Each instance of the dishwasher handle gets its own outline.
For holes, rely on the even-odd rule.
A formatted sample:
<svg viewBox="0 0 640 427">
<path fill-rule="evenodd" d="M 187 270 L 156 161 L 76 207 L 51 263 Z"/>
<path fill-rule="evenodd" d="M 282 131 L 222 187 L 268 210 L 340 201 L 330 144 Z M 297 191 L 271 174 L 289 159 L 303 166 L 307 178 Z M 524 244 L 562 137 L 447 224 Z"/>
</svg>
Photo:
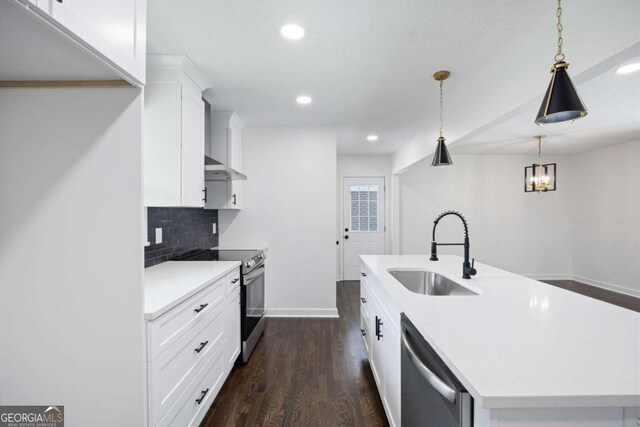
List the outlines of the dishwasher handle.
<svg viewBox="0 0 640 427">
<path fill-rule="evenodd" d="M 407 351 L 407 354 L 412 363 L 418 370 L 423 378 L 437 391 L 452 404 L 456 404 L 456 391 L 450 387 L 444 382 L 422 362 L 409 342 L 406 336 L 406 332 L 403 328 L 401 338 L 403 346 Z"/>
</svg>

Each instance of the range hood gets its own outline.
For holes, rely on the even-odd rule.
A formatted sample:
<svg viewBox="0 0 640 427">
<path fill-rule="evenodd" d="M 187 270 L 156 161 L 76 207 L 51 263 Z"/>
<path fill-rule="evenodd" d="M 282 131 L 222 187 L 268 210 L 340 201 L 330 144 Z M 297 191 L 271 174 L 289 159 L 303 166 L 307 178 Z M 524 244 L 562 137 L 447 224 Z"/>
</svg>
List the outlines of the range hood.
<svg viewBox="0 0 640 427">
<path fill-rule="evenodd" d="M 205 181 L 220 181 L 243 180 L 247 180 L 247 176 L 212 158 L 206 155 L 204 157 L 205 177 Z"/>
</svg>

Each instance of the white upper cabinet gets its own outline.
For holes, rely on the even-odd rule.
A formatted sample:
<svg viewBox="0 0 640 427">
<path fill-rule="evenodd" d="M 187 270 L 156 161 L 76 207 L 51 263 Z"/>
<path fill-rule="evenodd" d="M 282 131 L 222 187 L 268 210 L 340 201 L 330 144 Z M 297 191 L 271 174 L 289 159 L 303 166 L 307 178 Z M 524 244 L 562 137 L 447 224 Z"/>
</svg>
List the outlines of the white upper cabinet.
<svg viewBox="0 0 640 427">
<path fill-rule="evenodd" d="M 208 152 L 212 158 L 239 172 L 242 172 L 242 131 L 244 124 L 237 114 L 233 112 L 210 112 L 210 136 Z M 213 209 L 242 209 L 242 190 L 243 182 L 239 180 L 229 181 L 206 181 L 207 195 L 207 202 L 204 208 Z"/>
<path fill-rule="evenodd" d="M 210 117 L 211 134 L 210 147 L 211 157 L 240 172 L 242 171 L 241 147 L 242 145 L 242 131 L 244 124 L 236 113 L 232 112 L 211 112 Z"/>
<path fill-rule="evenodd" d="M 22 0 L 32 12 L 37 14 L 96 56 L 119 75 L 134 85 L 141 86 L 145 84 L 146 42 L 146 0 L 112 0 L 108 1 L 86 0 Z"/>
<path fill-rule="evenodd" d="M 150 55 L 148 77 L 145 89 L 144 135 L 145 206 L 204 207 L 205 105 L 201 94 L 210 84 L 187 57 L 172 55 Z"/>
</svg>

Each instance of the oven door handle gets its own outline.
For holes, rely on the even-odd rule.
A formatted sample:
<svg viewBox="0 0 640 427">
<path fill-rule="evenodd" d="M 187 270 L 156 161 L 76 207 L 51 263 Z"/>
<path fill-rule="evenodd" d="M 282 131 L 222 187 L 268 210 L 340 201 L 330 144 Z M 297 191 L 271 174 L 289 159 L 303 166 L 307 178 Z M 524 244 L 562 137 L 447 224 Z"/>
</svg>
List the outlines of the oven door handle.
<svg viewBox="0 0 640 427">
<path fill-rule="evenodd" d="M 261 264 L 249 273 L 243 276 L 243 283 L 246 287 L 248 285 L 261 275 L 264 275 L 265 269 L 265 265 Z"/>
<path fill-rule="evenodd" d="M 445 383 L 422 362 L 409 342 L 406 336 L 406 331 L 403 329 L 401 336 L 403 347 L 407 350 L 407 354 L 412 363 L 418 370 L 422 377 L 437 391 L 445 398 L 453 404 L 456 402 L 456 391 L 451 388 Z"/>
</svg>

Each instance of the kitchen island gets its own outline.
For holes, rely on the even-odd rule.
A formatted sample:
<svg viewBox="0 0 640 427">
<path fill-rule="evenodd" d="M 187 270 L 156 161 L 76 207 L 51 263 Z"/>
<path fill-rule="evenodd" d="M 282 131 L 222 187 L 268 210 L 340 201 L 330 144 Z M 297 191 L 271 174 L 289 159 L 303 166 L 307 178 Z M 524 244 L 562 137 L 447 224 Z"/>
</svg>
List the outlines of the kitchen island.
<svg viewBox="0 0 640 427">
<path fill-rule="evenodd" d="M 483 264 L 477 264 L 478 275 L 468 280 L 462 279 L 462 258 L 457 256 L 441 256 L 439 261 L 429 261 L 428 255 L 361 256 L 362 261 L 363 333 L 374 373 L 391 424 L 399 424 L 400 393 L 399 372 L 400 330 L 400 313 L 404 313 L 472 396 L 474 400 L 474 426 L 532 426 L 541 424 L 559 426 L 636 426 L 640 404 L 640 314 Z M 424 270 L 438 273 L 463 286 L 477 295 L 434 296 L 418 294 L 406 289 L 388 270 Z M 391 350 L 380 353 L 375 347 L 381 339 L 376 337 L 380 329 Z M 373 315 L 370 307 L 376 307 Z"/>
</svg>

